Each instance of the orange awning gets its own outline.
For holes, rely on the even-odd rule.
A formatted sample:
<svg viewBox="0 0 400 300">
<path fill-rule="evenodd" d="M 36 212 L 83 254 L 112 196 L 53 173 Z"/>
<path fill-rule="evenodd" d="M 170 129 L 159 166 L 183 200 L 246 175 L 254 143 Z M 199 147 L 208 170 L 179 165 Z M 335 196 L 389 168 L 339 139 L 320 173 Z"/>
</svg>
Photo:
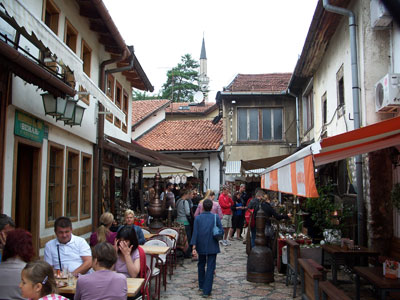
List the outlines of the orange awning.
<svg viewBox="0 0 400 300">
<path fill-rule="evenodd" d="M 388 120 L 383 121 L 358 129 L 324 139 L 320 142 L 321 148 L 318 154 L 314 154 L 314 161 L 316 166 L 340 160 L 357 155 L 374 151 L 386 148 L 393 146 L 400 145 L 400 117 L 396 117 Z"/>
</svg>

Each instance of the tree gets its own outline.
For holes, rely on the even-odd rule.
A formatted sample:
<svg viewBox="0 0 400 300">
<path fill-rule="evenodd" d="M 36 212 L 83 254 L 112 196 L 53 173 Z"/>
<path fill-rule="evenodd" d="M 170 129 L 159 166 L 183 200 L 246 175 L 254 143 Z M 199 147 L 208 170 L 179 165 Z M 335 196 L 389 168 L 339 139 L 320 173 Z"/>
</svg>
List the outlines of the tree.
<svg viewBox="0 0 400 300">
<path fill-rule="evenodd" d="M 178 65 L 167 72 L 167 81 L 164 83 L 162 91 L 162 99 L 169 99 L 173 102 L 193 102 L 193 94 L 199 90 L 198 81 L 198 73 L 199 63 L 192 59 L 191 54 L 186 54 L 181 57 L 181 61 Z"/>
<path fill-rule="evenodd" d="M 132 100 L 134 101 L 145 100 L 162 99 L 161 95 L 153 94 L 149 94 L 144 91 L 143 92 L 139 90 L 133 89 L 132 90 Z"/>
</svg>

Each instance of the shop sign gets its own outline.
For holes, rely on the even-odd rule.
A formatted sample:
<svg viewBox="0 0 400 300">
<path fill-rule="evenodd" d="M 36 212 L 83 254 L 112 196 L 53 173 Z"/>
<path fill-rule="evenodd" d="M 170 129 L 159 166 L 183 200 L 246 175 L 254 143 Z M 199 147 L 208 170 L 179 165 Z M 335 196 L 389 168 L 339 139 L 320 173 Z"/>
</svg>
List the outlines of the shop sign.
<svg viewBox="0 0 400 300">
<path fill-rule="evenodd" d="M 37 142 L 42 143 L 44 135 L 44 125 L 43 121 L 33 118 L 19 111 L 15 111 L 15 115 L 14 134 L 28 139 Z"/>
</svg>

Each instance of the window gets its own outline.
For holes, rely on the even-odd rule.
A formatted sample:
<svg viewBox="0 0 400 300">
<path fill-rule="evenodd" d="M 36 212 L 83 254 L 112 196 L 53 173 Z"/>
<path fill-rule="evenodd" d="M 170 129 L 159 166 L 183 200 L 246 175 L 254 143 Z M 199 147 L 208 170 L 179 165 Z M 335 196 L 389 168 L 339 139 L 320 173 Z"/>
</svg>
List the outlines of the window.
<svg viewBox="0 0 400 300">
<path fill-rule="evenodd" d="M 238 108 L 238 141 L 256 141 L 263 140 L 261 141 L 282 140 L 283 138 L 283 112 L 282 108 Z"/>
<path fill-rule="evenodd" d="M 114 125 L 119 128 L 121 128 L 121 120 L 116 117 L 114 119 Z"/>
<path fill-rule="evenodd" d="M 80 101 L 81 100 L 88 105 L 90 105 L 90 100 L 89 95 L 81 95 L 80 97 Z M 81 92 L 87 92 L 86 88 L 85 90 L 81 85 L 79 88 L 80 93 Z"/>
<path fill-rule="evenodd" d="M 65 215 L 72 219 L 77 219 L 78 199 L 79 162 L 79 152 L 75 150 L 69 149 L 67 151 L 66 185 L 65 202 Z"/>
<path fill-rule="evenodd" d="M 124 89 L 123 92 L 123 111 L 125 114 L 125 124 L 122 124 L 122 129 L 126 134 L 127 132 L 128 117 L 129 103 L 129 98 L 128 94 Z"/>
<path fill-rule="evenodd" d="M 91 54 L 92 50 L 91 49 L 83 39 L 82 39 L 81 58 L 83 62 L 83 70 L 85 74 L 89 77 L 90 77 L 91 65 Z"/>
<path fill-rule="evenodd" d="M 121 108 L 122 98 L 122 88 L 121 84 L 117 81 L 116 82 L 116 87 L 115 100 L 115 104 L 120 108 Z"/>
<path fill-rule="evenodd" d="M 325 92 L 321 99 L 322 115 L 322 123 L 324 126 L 327 122 L 327 97 L 326 92 Z"/>
<path fill-rule="evenodd" d="M 74 52 L 76 53 L 77 47 L 77 42 L 78 32 L 66 18 L 65 27 L 65 32 L 64 41 L 67 46 Z"/>
<path fill-rule="evenodd" d="M 337 91 L 337 101 L 338 106 L 343 106 L 345 103 L 344 94 L 344 90 L 343 65 L 339 68 L 339 69 L 336 75 Z"/>
<path fill-rule="evenodd" d="M 49 142 L 48 153 L 48 161 L 47 184 L 46 219 L 46 227 L 51 227 L 53 223 L 56 219 L 62 215 L 63 180 L 64 154 L 64 150 L 63 146 L 55 144 L 56 143 Z"/>
<path fill-rule="evenodd" d="M 86 154 L 82 154 L 81 171 L 81 200 L 80 217 L 81 219 L 90 217 L 90 212 L 91 206 L 90 208 L 91 198 L 91 189 L 92 179 L 91 181 L 92 175 L 92 160 L 90 155 Z"/>
<path fill-rule="evenodd" d="M 303 133 L 305 133 L 309 131 L 313 126 L 313 88 L 312 86 L 307 88 L 302 98 L 302 113 L 303 129 Z"/>
<path fill-rule="evenodd" d="M 110 74 L 108 74 L 107 79 L 106 95 L 108 96 L 110 100 L 114 102 L 114 77 Z M 109 122 L 113 123 L 113 115 L 111 114 L 106 114 L 106 118 Z"/>
<path fill-rule="evenodd" d="M 58 26 L 60 10 L 58 8 L 54 3 L 52 0 L 45 0 L 44 3 L 44 7 L 43 20 L 46 25 L 57 35 L 58 33 Z"/>
</svg>

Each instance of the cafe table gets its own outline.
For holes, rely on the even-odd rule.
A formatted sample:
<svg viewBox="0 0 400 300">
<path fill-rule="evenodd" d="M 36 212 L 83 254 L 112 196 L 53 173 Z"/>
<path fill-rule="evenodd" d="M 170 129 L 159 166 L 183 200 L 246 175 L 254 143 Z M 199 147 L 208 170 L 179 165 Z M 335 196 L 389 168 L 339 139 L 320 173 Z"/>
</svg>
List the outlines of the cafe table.
<svg viewBox="0 0 400 300">
<path fill-rule="evenodd" d="M 324 263 L 325 252 L 330 254 L 331 258 L 332 280 L 333 284 L 337 284 L 337 273 L 338 265 L 343 263 L 340 261 L 350 261 L 354 265 L 359 264 L 359 259 L 362 257 L 379 256 L 379 252 L 372 250 L 362 246 L 357 246 L 351 249 L 346 247 L 346 248 L 339 246 L 341 245 L 329 244 L 323 244 L 322 247 L 322 257 L 321 261 Z"/>
<path fill-rule="evenodd" d="M 356 300 L 360 300 L 360 277 L 362 277 L 376 288 L 379 294 L 379 299 L 384 300 L 386 299 L 386 294 L 389 292 L 400 292 L 400 278 L 392 279 L 384 277 L 383 272 L 383 266 L 375 267 L 360 267 L 358 266 L 353 268 L 356 275 Z"/>
<path fill-rule="evenodd" d="M 161 235 L 157 233 L 151 233 L 149 234 L 144 234 L 144 238 L 147 240 L 148 240 L 154 237 L 154 236 Z M 160 234 L 162 235 L 166 235 L 171 237 L 174 238 L 176 237 L 176 235 L 172 233 L 168 234 Z"/>
<path fill-rule="evenodd" d="M 128 290 L 127 293 L 128 297 L 133 297 L 137 295 L 141 288 L 144 282 L 144 278 L 127 278 L 127 286 Z M 64 287 L 58 288 L 58 292 L 62 294 L 75 294 L 76 286 L 76 279 L 74 279 L 74 284 L 72 285 L 68 285 Z M 60 281 L 65 282 L 67 281 L 63 279 Z"/>
<path fill-rule="evenodd" d="M 139 246 L 143 249 L 146 254 L 155 255 L 161 255 L 166 254 L 169 252 L 170 248 L 171 247 L 165 246 L 145 245 L 144 245 Z"/>
</svg>

